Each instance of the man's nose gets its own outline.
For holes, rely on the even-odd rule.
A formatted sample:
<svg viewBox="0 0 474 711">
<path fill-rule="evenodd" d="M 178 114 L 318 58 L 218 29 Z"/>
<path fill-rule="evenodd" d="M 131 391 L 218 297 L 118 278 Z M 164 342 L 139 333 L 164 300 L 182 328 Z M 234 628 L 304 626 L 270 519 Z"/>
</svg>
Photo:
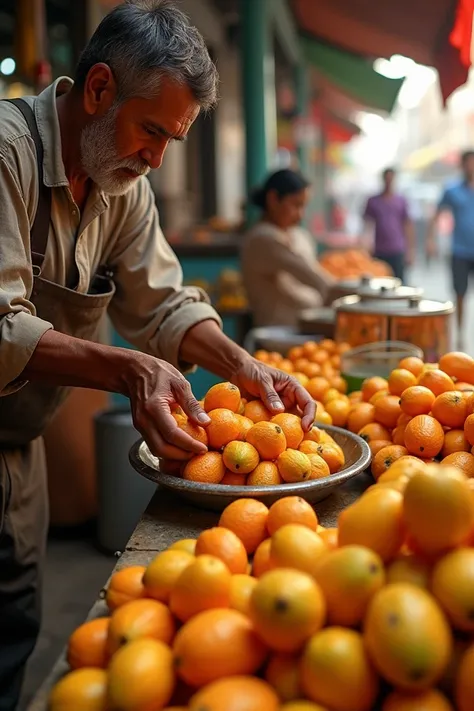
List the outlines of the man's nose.
<svg viewBox="0 0 474 711">
<path fill-rule="evenodd" d="M 153 150 L 147 148 L 140 152 L 141 158 L 147 162 L 151 169 L 156 169 L 160 167 L 162 163 L 164 154 L 166 149 L 166 145 L 161 147 Z"/>
</svg>

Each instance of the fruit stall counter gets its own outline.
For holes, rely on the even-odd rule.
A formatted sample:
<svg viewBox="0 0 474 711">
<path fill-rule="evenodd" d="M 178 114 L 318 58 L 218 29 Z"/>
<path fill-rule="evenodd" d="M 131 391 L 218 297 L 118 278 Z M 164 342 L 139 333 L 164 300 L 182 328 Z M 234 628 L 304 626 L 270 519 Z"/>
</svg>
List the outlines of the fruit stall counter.
<svg viewBox="0 0 474 711">
<path fill-rule="evenodd" d="M 159 488 L 139 522 L 126 547 L 120 556 L 113 572 L 135 565 L 148 565 L 155 556 L 176 541 L 189 538 L 195 538 L 202 530 L 217 525 L 220 514 L 199 509 L 184 503 L 170 492 Z M 314 506 L 321 525 L 328 527 L 336 526 L 339 513 L 357 499 L 374 482 L 370 475 L 363 473 L 342 486 L 326 499 Z M 69 669 L 64 652 L 28 707 L 26 711 L 48 711 L 48 699 L 53 686 Z M 100 595 L 89 613 L 88 620 L 107 615 L 107 607 Z"/>
</svg>

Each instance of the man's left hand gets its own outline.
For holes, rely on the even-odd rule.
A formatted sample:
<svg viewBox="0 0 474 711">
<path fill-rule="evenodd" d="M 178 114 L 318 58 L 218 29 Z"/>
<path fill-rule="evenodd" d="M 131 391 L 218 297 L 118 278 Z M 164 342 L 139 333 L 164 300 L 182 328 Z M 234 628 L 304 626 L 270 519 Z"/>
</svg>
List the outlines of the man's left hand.
<svg viewBox="0 0 474 711">
<path fill-rule="evenodd" d="M 302 426 L 305 431 L 309 431 L 314 422 L 316 414 L 316 404 L 307 391 L 295 378 L 288 374 L 268 366 L 249 356 L 239 368 L 232 379 L 233 383 L 238 386 L 244 397 L 248 395 L 261 398 L 269 411 L 275 415 L 297 406 L 303 414 Z"/>
</svg>

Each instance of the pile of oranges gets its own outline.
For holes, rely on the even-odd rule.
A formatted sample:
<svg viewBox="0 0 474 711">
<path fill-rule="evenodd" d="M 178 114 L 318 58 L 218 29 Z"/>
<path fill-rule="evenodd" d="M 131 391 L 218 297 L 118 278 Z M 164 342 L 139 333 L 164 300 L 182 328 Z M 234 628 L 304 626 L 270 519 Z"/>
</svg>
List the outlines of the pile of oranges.
<svg viewBox="0 0 474 711">
<path fill-rule="evenodd" d="M 465 353 L 453 352 L 442 356 L 438 364 L 426 364 L 418 358 L 410 357 L 401 361 L 398 368 L 392 371 L 388 379 L 377 377 L 367 379 L 363 384 L 361 392 L 351 393 L 351 410 L 346 424 L 347 428 L 365 438 L 373 453 L 372 472 L 376 479 L 398 458 L 406 456 L 416 457 L 424 461 L 441 460 L 443 464 L 456 466 L 469 476 L 474 478 L 474 456 L 472 452 L 474 441 L 474 360 Z"/>
<path fill-rule="evenodd" d="M 93 711 L 363 711 L 473 711 L 474 702 L 474 490 L 469 479 L 456 467 L 399 459 L 364 495 L 340 514 L 337 528 L 322 528 L 312 507 L 300 497 L 285 497 L 268 508 L 254 499 L 238 499 L 225 509 L 215 527 L 203 531 L 196 539 L 178 540 L 146 566 L 126 567 L 112 576 L 105 597 L 111 614 L 85 623 L 72 634 L 68 647 L 69 673 L 58 682 L 50 696 L 50 711 L 77 709 Z"/>
<path fill-rule="evenodd" d="M 345 463 L 343 450 L 328 433 L 315 426 L 308 432 L 303 431 L 300 415 L 288 412 L 272 415 L 260 400 L 245 400 L 236 386 L 228 382 L 215 384 L 207 393 L 202 404 L 212 422 L 205 428 L 192 424 L 180 409 L 173 414 L 179 427 L 208 447 L 208 451 L 194 456 L 185 464 L 174 461 L 161 461 L 160 465 L 163 472 L 181 476 L 188 481 L 235 486 L 266 486 L 305 481 L 326 477 L 341 470 Z"/>
<path fill-rule="evenodd" d="M 392 276 L 393 273 L 387 263 L 372 257 L 369 253 L 362 250 L 352 249 L 347 250 L 327 251 L 319 258 L 319 264 L 325 268 L 332 275 L 339 280 L 349 280 L 358 278 L 363 276 L 382 277 Z"/>
</svg>

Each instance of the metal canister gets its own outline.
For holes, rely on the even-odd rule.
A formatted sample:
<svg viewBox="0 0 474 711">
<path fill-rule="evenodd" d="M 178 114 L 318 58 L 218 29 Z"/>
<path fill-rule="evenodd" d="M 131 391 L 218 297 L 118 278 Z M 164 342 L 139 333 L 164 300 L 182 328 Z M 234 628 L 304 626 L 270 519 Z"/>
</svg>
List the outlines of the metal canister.
<svg viewBox="0 0 474 711">
<path fill-rule="evenodd" d="M 418 346 L 423 352 L 427 362 L 437 362 L 440 356 L 452 349 L 454 304 L 450 301 L 444 302 L 419 298 L 391 299 L 367 299 L 354 295 L 337 300 L 334 304 L 336 315 L 336 340 L 350 343 L 353 347 L 379 341 L 402 341 Z"/>
<path fill-rule="evenodd" d="M 370 277 L 364 276 L 359 279 L 353 280 L 342 281 L 337 284 L 340 288 L 360 297 L 364 300 L 372 299 L 379 300 L 421 299 L 423 295 L 423 291 L 421 288 L 402 285 L 401 280 L 395 277 Z"/>
</svg>

